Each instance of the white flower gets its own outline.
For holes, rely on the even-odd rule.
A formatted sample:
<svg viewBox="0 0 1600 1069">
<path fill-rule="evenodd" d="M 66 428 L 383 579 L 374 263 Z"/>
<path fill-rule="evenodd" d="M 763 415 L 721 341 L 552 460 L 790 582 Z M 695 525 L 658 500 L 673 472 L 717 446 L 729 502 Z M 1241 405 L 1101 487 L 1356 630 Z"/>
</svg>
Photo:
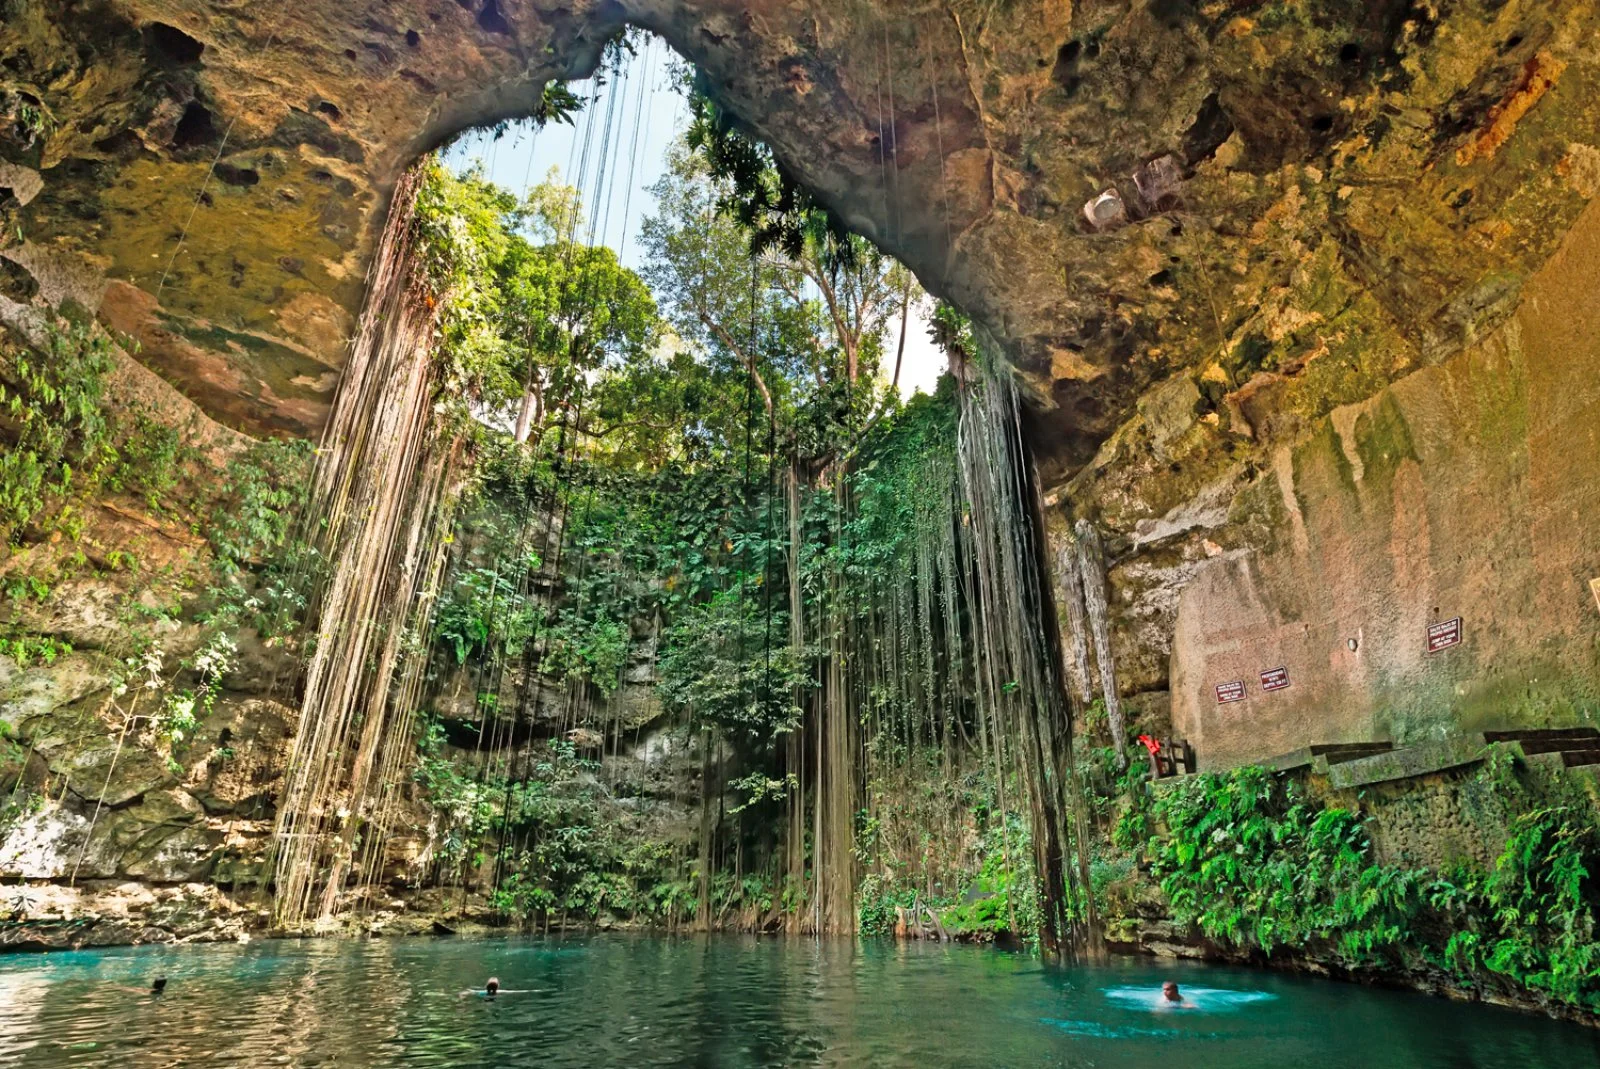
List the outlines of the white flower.
<svg viewBox="0 0 1600 1069">
<path fill-rule="evenodd" d="M 155 644 L 143 654 L 141 667 L 148 677 L 144 685 L 146 689 L 158 689 L 162 686 L 161 675 L 164 659 L 164 652 L 160 644 Z"/>
</svg>

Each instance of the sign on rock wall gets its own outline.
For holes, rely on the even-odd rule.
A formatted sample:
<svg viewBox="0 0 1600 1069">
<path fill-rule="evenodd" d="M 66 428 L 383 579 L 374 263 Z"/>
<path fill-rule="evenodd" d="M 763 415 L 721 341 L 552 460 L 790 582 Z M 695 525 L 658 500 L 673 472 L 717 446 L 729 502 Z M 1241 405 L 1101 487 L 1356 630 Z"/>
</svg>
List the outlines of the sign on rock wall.
<svg viewBox="0 0 1600 1069">
<path fill-rule="evenodd" d="M 1462 617 L 1457 617 L 1450 620 L 1430 625 L 1427 634 L 1428 643 L 1427 648 L 1429 653 L 1437 652 L 1443 649 L 1460 644 L 1462 640 Z"/>
</svg>

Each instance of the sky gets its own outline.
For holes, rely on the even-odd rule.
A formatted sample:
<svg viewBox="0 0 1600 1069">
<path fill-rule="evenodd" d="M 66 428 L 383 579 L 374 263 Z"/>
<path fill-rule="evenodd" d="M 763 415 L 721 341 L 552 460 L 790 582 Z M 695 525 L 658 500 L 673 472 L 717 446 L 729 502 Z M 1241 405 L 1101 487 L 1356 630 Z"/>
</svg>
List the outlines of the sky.
<svg viewBox="0 0 1600 1069">
<path fill-rule="evenodd" d="M 677 57 L 662 40 L 650 36 L 624 64 L 619 77 L 601 88 L 596 98 L 591 80 L 572 83 L 569 90 L 586 105 L 572 126 L 556 122 L 536 131 L 531 122 L 513 126 L 498 139 L 488 130 L 468 131 L 445 151 L 447 164 L 461 171 L 478 161 L 494 183 L 521 195 L 555 168 L 561 176 L 584 175 L 583 202 L 587 210 L 600 203 L 600 211 L 593 213 L 594 241 L 614 248 L 625 265 L 638 270 L 642 253 L 637 240 L 641 221 L 655 209 L 648 189 L 663 174 L 667 149 L 689 123 L 688 103 L 672 84 Z M 927 335 L 927 318 L 933 306 L 926 300 L 911 310 L 900 382 L 902 398 L 919 391 L 932 393 L 946 359 Z M 887 342 L 886 373 L 891 371 L 899 341 L 899 316 L 895 316 Z M 590 154 L 587 168 L 583 164 L 586 145 Z M 612 166 L 598 166 L 603 155 Z"/>
</svg>

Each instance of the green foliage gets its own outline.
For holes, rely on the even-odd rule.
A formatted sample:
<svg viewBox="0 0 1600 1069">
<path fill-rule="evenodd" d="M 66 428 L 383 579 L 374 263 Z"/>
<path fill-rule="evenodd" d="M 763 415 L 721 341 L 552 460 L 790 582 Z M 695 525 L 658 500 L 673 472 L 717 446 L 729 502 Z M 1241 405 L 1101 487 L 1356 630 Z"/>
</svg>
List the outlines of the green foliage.
<svg viewBox="0 0 1600 1069">
<path fill-rule="evenodd" d="M 0 434 L 15 439 L 0 451 L 0 532 L 13 541 L 57 531 L 76 541 L 84 531 L 80 502 L 107 494 L 134 494 L 149 512 L 186 524 L 209 541 L 214 572 L 209 620 L 221 627 L 251 622 L 268 635 L 293 629 L 304 609 L 308 577 L 303 548 L 289 537 L 311 467 L 312 446 L 300 441 L 261 441 L 233 455 L 222 472 L 161 414 L 107 394 L 107 376 L 114 366 L 113 342 L 99 327 L 63 320 L 45 330 L 39 351 L 7 343 L 0 351 Z M 8 597 L 46 599 L 54 581 L 80 573 L 92 563 L 82 549 L 60 558 L 52 574 L 9 575 L 4 591 Z M 110 549 L 99 562 L 107 572 L 140 573 L 139 562 L 125 549 Z"/>
<path fill-rule="evenodd" d="M 54 664 L 60 657 L 72 652 L 72 647 L 69 643 L 50 636 L 18 635 L 10 637 L 0 637 L 0 656 L 7 656 L 22 667 Z"/>
<path fill-rule="evenodd" d="M 325 564 L 298 525 L 298 512 L 304 505 L 313 465 L 314 449 L 304 441 L 266 439 L 233 456 L 221 478 L 217 478 L 208 498 L 202 501 L 204 531 L 213 555 L 211 608 L 202 618 L 214 628 L 227 630 L 246 625 L 254 627 L 264 639 L 272 640 L 293 633 L 303 620 L 309 596 L 323 574 Z"/>
<path fill-rule="evenodd" d="M 552 122 L 574 126 L 576 113 L 582 109 L 582 103 L 570 90 L 565 82 L 553 80 L 545 84 L 540 103 L 533 110 L 532 117 L 540 127 Z"/>
<path fill-rule="evenodd" d="M 956 906 L 942 914 L 942 920 L 953 932 L 978 934 L 991 938 L 1004 934 L 1033 939 L 1039 930 L 1040 920 L 1037 884 L 1032 864 L 1031 837 L 1021 816 L 1007 813 L 1008 825 L 1003 834 L 999 827 L 991 828 L 985 837 L 983 860 L 975 879 Z"/>
<path fill-rule="evenodd" d="M 953 306 L 942 300 L 936 304 L 929 330 L 929 335 L 936 345 L 949 355 L 954 363 L 968 363 L 976 359 L 980 350 L 974 338 L 970 319 Z"/>
<path fill-rule="evenodd" d="M 863 240 L 851 234 L 840 218 L 817 199 L 783 166 L 766 146 L 735 127 L 733 117 L 718 106 L 712 98 L 685 78 L 691 116 L 686 142 L 724 186 L 718 201 L 718 212 L 737 222 L 742 232 L 748 235 L 749 252 L 757 256 L 775 249 L 792 258 L 800 258 L 809 248 L 820 249 L 830 262 L 846 264 L 866 247 Z"/>
<path fill-rule="evenodd" d="M 567 681 L 581 680 L 594 684 L 605 696 L 614 693 L 620 684 L 630 645 L 630 634 L 627 625 L 607 616 L 601 612 L 586 620 L 569 614 L 550 629 L 543 669 L 548 675 Z"/>
<path fill-rule="evenodd" d="M 1452 920 L 1453 929 L 1440 957 L 1463 980 L 1488 971 L 1565 1004 L 1600 1013 L 1600 837 L 1591 811 L 1558 804 L 1525 813 L 1514 821 L 1509 839 L 1490 874 L 1464 869 L 1430 887 L 1430 902 Z"/>
<path fill-rule="evenodd" d="M 1039 916 L 1028 835 L 1021 819 L 1012 813 L 1009 831 L 1011 838 L 1009 852 L 1004 848 L 998 828 L 985 838 L 980 866 L 969 878 L 943 892 L 930 895 L 912 883 L 872 872 L 862 881 L 857 896 L 857 929 L 864 936 L 882 936 L 894 933 L 898 909 L 910 910 L 919 905 L 934 909 L 949 935 L 988 941 L 1007 936 L 1028 940 L 1038 932 Z"/>
<path fill-rule="evenodd" d="M 22 745 L 8 724 L 0 721 L 0 838 L 4 837 L 15 823 L 41 810 L 46 802 L 46 795 L 29 787 L 25 781 L 30 749 Z"/>
<path fill-rule="evenodd" d="M 1167 836 L 1152 842 L 1153 868 L 1178 920 L 1221 942 L 1255 946 L 1269 953 L 1278 947 L 1328 946 L 1348 963 L 1360 963 L 1407 940 L 1418 907 L 1423 874 L 1377 863 L 1360 817 L 1346 809 L 1321 808 L 1299 796 L 1298 789 L 1261 768 L 1251 767 L 1228 773 L 1193 776 L 1156 796 L 1155 817 L 1167 828 Z"/>
<path fill-rule="evenodd" d="M 864 936 L 875 937 L 893 935 L 897 918 L 897 908 L 909 909 L 917 899 L 916 889 L 897 885 L 878 873 L 868 873 L 857 889 L 857 931 Z"/>
<path fill-rule="evenodd" d="M 206 534 L 221 567 L 232 572 L 248 564 L 260 564 L 288 543 L 312 471 L 314 451 L 309 442 L 289 439 L 268 439 L 253 443 L 228 461 L 222 492 L 212 501 Z"/>
<path fill-rule="evenodd" d="M 547 740 L 526 774 L 514 780 L 488 775 L 446 752 L 443 729 L 435 722 L 425 722 L 419 738 L 420 754 L 416 774 L 437 817 L 439 857 L 449 866 L 483 865 L 491 838 L 504 843 L 496 863 L 500 875 L 490 898 L 492 906 L 518 919 L 536 921 L 558 914 L 569 919 L 593 919 L 604 912 L 627 917 L 666 919 L 694 911 L 691 881 L 681 867 L 681 857 L 670 844 L 624 827 L 607 811 L 605 794 L 594 778 L 595 762 L 580 758 L 570 742 Z"/>
<path fill-rule="evenodd" d="M 718 726 L 727 738 L 755 753 L 775 745 L 798 726 L 800 713 L 794 697 L 807 682 L 805 670 L 787 641 L 787 615 L 778 611 L 766 612 L 758 593 L 734 589 L 713 596 L 709 602 L 689 608 L 666 635 L 659 663 L 660 695 L 669 708 L 681 709 Z"/>
<path fill-rule="evenodd" d="M 662 710 L 712 745 L 723 789 L 713 858 L 633 854 L 601 787 L 559 759 L 523 784 L 501 782 L 444 751 L 424 762 L 454 865 L 496 855 L 495 901 L 510 914 L 543 917 L 623 910 L 646 916 L 799 908 L 804 879 L 775 875 L 769 820 L 802 785 L 784 758 L 828 643 L 866 620 L 866 591 L 892 585 L 912 554 L 957 530 L 953 491 L 954 405 L 951 393 L 902 408 L 878 378 L 889 320 L 899 312 L 909 276 L 869 246 L 806 223 L 802 239 L 768 237 L 772 258 L 751 259 L 751 228 L 732 216 L 734 183 L 692 152 L 676 152 L 657 191 L 657 210 L 642 227 L 649 288 L 604 250 L 589 251 L 578 193 L 551 178 L 518 200 L 476 174 L 428 176 L 419 201 L 417 237 L 433 298 L 443 303 L 444 353 L 450 384 L 461 383 L 487 427 L 474 435 L 480 461 L 461 509 L 433 638 L 441 660 L 494 664 L 512 656 L 564 695 L 569 722 L 627 732 L 642 703 L 613 700 L 631 659 L 654 654 Z M 790 569 L 797 572 L 806 635 L 797 651 L 790 634 Z M 798 481 L 800 545 L 789 545 L 787 471 Z M 508 442 L 515 417 L 527 417 L 527 442 Z M 692 864 L 707 868 L 705 903 Z M 857 525 L 852 500 L 870 500 Z"/>
<path fill-rule="evenodd" d="M 110 428 L 104 407 L 105 377 L 112 367 L 112 342 L 99 328 L 65 321 L 46 329 L 40 350 L 13 344 L 0 345 L 0 409 L 8 435 L 14 438 L 0 454 L 0 529 L 11 541 L 55 499 L 65 498 L 77 482 L 95 479 L 110 456 Z"/>
<path fill-rule="evenodd" d="M 643 272 L 674 330 L 704 366 L 697 377 L 720 387 L 719 392 L 689 391 L 681 398 L 700 407 L 699 429 L 712 441 L 687 442 L 732 452 L 752 444 L 766 455 L 797 456 L 819 471 L 849 449 L 871 421 L 873 411 L 892 403 L 877 376 L 890 316 L 898 310 L 909 279 L 902 268 L 865 243 L 845 262 L 832 257 L 827 241 L 804 239 L 772 257 L 751 256 L 749 228 L 727 211 L 728 181 L 691 150 L 669 152 L 667 171 L 652 189 L 658 210 L 643 222 L 639 241 L 647 256 Z"/>
<path fill-rule="evenodd" d="M 542 618 L 541 607 L 528 594 L 519 581 L 520 575 L 498 567 L 472 567 L 459 569 L 435 612 L 434 628 L 437 639 L 448 647 L 459 665 L 493 650 L 499 656 L 512 657 L 520 655 L 537 631 Z M 540 566 L 536 555 L 523 562 L 526 569 L 536 569 Z"/>
<path fill-rule="evenodd" d="M 136 493 L 152 511 L 161 511 L 171 500 L 179 486 L 187 456 L 180 429 L 159 421 L 142 412 L 137 412 L 120 421 L 115 464 L 107 478 L 107 488 L 113 491 Z"/>
<path fill-rule="evenodd" d="M 1600 1012 L 1600 836 L 1591 802 L 1567 784 L 1553 789 L 1522 784 L 1506 759 L 1491 763 L 1483 775 L 1510 805 L 1556 794 L 1555 804 L 1535 805 L 1513 819 L 1507 843 L 1490 873 L 1465 866 L 1440 875 L 1378 862 L 1358 815 L 1341 808 L 1320 806 L 1302 797 L 1297 788 L 1258 767 L 1191 777 L 1154 794 L 1150 815 L 1166 832 L 1148 842 L 1153 866 L 1178 920 L 1223 943 L 1262 949 L 1330 950 L 1348 965 L 1381 964 L 1419 953 L 1474 987 L 1499 977 L 1546 999 Z M 1117 836 L 1126 842 L 1138 825 L 1130 818 Z"/>
<path fill-rule="evenodd" d="M 220 631 L 212 634 L 196 653 L 182 667 L 194 672 L 197 686 L 167 693 L 161 711 L 151 718 L 153 729 L 168 751 L 168 764 L 177 773 L 177 762 L 170 756 L 172 747 L 193 736 L 203 719 L 213 711 L 220 691 L 222 678 L 235 668 L 237 649 L 230 635 Z M 155 662 L 159 667 L 159 653 Z"/>
<path fill-rule="evenodd" d="M 642 279 L 620 264 L 614 251 L 579 238 L 581 207 L 576 190 L 549 180 L 531 190 L 523 201 L 488 181 L 476 169 L 458 177 L 434 159 L 428 162 L 417 196 L 413 227 L 420 267 L 441 310 L 439 358 L 446 371 L 440 397 L 467 416 L 461 402 L 468 397 L 513 424 L 526 412 L 535 434 L 544 427 L 548 416 L 571 402 L 589 377 L 605 366 L 627 366 L 647 359 L 661 335 L 654 299 Z"/>
</svg>

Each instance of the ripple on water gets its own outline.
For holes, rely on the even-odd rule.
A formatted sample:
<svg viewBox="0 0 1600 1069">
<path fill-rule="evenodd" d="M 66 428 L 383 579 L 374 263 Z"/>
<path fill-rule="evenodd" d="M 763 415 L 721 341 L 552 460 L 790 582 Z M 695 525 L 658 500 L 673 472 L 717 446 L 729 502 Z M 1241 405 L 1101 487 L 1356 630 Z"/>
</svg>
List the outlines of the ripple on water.
<svg viewBox="0 0 1600 1069">
<path fill-rule="evenodd" d="M 1176 1005 L 1166 1000 L 1160 988 L 1126 986 L 1106 989 L 1104 994 L 1109 998 L 1128 1007 L 1161 1012 L 1192 1010 L 1207 1012 L 1233 1012 L 1254 1004 L 1276 1000 L 1278 996 L 1270 992 L 1227 989 L 1182 985 L 1181 992 L 1183 1001 Z"/>
<path fill-rule="evenodd" d="M 1171 1029 L 1142 1028 L 1124 1025 L 1113 1025 L 1101 1022 L 1065 1020 L 1043 1018 L 1044 1023 L 1070 1035 L 1109 1040 L 1154 1038 L 1159 1039 L 1196 1038 L 1196 1033 Z"/>
<path fill-rule="evenodd" d="M 759 1069 L 813 1066 L 901 1069 L 1041 1069 L 1279 1069 L 1298 1065 L 1361 1066 L 1365 1069 L 1504 1069 L 1600 1065 L 1600 1033 L 1510 1012 L 1303 978 L 1185 964 L 1130 962 L 1107 968 L 1057 968 L 985 949 L 867 942 L 614 936 L 558 939 L 279 942 L 0 957 L 0 1069 L 168 1069 L 173 1066 L 440 1069 L 537 1066 L 541 1069 Z M 1161 982 L 1177 981 L 1194 1009 L 1162 1013 Z M 497 998 L 465 997 L 493 974 L 509 992 Z M 166 995 L 153 999 L 146 991 L 155 974 L 171 978 Z"/>
</svg>

